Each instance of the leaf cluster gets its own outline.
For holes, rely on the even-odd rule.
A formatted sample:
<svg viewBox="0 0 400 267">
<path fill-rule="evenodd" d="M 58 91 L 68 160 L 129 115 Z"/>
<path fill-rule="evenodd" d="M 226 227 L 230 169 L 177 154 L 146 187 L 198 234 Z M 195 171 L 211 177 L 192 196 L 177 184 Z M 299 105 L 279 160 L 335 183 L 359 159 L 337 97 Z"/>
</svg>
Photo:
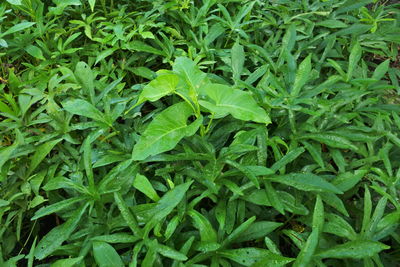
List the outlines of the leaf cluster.
<svg viewBox="0 0 400 267">
<path fill-rule="evenodd" d="M 0 2 L 0 266 L 145 266 L 297 266 L 395 266 L 400 256 L 400 111 L 399 82 L 400 6 L 389 1 L 358 0 L 272 1 L 248 0 L 138 0 L 133 2 L 126 0 L 8 0 Z"/>
</svg>

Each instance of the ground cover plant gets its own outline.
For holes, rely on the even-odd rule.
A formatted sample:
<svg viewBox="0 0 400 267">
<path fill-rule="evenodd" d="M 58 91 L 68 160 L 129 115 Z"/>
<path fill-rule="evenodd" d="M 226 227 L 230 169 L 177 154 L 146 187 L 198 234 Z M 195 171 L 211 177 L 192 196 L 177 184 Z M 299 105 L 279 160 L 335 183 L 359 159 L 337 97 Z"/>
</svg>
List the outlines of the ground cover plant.
<svg viewBox="0 0 400 267">
<path fill-rule="evenodd" d="M 0 2 L 0 266 L 174 266 L 397 266 L 400 261 L 400 90 L 399 83 L 400 5 L 395 1 L 352 0 L 305 0 L 301 1 L 169 0 L 6 0 Z"/>
</svg>

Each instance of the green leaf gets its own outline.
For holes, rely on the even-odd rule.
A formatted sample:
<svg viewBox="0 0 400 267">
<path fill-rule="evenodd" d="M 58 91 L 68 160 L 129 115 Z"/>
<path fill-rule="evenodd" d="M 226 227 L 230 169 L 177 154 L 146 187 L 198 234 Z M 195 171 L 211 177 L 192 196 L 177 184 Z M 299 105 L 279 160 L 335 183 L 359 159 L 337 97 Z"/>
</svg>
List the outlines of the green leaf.
<svg viewBox="0 0 400 267">
<path fill-rule="evenodd" d="M 367 231 L 367 229 L 370 224 L 372 209 L 372 203 L 371 194 L 369 190 L 367 185 L 364 185 L 365 192 L 364 193 L 364 200 L 363 215 L 363 219 L 362 223 L 361 232 L 360 234 L 363 236 L 366 235 Z"/>
<path fill-rule="evenodd" d="M 131 212 L 128 208 L 125 202 L 120 193 L 116 192 L 114 192 L 114 198 L 119 210 L 120 210 L 122 216 L 129 227 L 135 235 L 139 237 L 143 237 L 143 233 L 141 228 L 140 228 L 136 218 Z"/>
<path fill-rule="evenodd" d="M 153 240 L 147 244 L 148 249 L 146 255 L 143 260 L 140 266 L 147 267 L 153 267 L 157 257 L 157 245 L 158 243 L 156 239 Z"/>
<path fill-rule="evenodd" d="M 332 182 L 337 188 L 344 192 L 349 190 L 355 186 L 368 172 L 368 170 L 356 170 L 353 172 L 346 172 L 338 175 Z"/>
<path fill-rule="evenodd" d="M 22 5 L 22 1 L 20 0 L 6 0 L 7 2 L 13 5 Z"/>
<path fill-rule="evenodd" d="M 43 144 L 36 148 L 36 150 L 34 154 L 31 158 L 30 166 L 29 167 L 28 172 L 29 174 L 33 172 L 43 160 L 50 152 L 54 147 L 55 145 L 59 143 L 62 139 L 55 139 L 57 140 L 50 141 Z"/>
<path fill-rule="evenodd" d="M 35 220 L 53 213 L 64 210 L 71 206 L 72 205 L 85 199 L 85 197 L 72 197 L 74 198 L 70 198 L 63 200 L 57 202 L 48 206 L 40 208 L 39 210 L 35 212 L 34 216 L 30 220 Z"/>
<path fill-rule="evenodd" d="M 141 32 L 140 35 L 145 39 L 155 39 L 155 37 L 153 33 L 148 31 L 143 31 L 145 32 Z"/>
<path fill-rule="evenodd" d="M 124 233 L 121 232 L 117 233 L 108 235 L 104 235 L 96 236 L 91 239 L 93 241 L 99 241 L 109 243 L 134 243 L 141 239 L 140 238 L 140 237 L 133 236 L 132 233 Z"/>
<path fill-rule="evenodd" d="M 374 71 L 372 78 L 377 80 L 381 80 L 387 72 L 389 68 L 390 63 L 390 59 L 388 59 L 378 65 Z"/>
<path fill-rule="evenodd" d="M 316 145 L 309 143 L 305 141 L 302 141 L 302 142 L 306 149 L 310 154 L 315 161 L 321 168 L 325 168 L 325 164 L 323 158 L 322 159 L 321 147 L 320 145 Z"/>
<path fill-rule="evenodd" d="M 180 102 L 166 109 L 157 115 L 144 132 L 138 142 L 133 148 L 132 159 L 135 160 L 142 160 L 150 156 L 156 155 L 170 150 L 174 148 L 183 137 L 193 135 L 197 130 L 202 122 L 202 118 L 198 118 L 196 121 L 189 125 L 187 125 L 187 121 L 190 116 L 193 115 L 193 111 L 189 105 L 185 102 Z"/>
<path fill-rule="evenodd" d="M 173 211 L 174 208 L 181 202 L 190 186 L 191 186 L 192 182 L 186 182 L 188 183 L 181 184 L 169 191 L 163 196 L 161 198 L 158 202 L 156 206 L 154 208 L 154 212 L 155 214 L 153 218 L 154 220 L 159 221 L 164 218 Z"/>
<path fill-rule="evenodd" d="M 255 222 L 256 218 L 255 216 L 252 216 L 235 229 L 233 231 L 223 242 L 222 245 L 224 247 L 238 239 L 243 233 L 244 232 Z"/>
<path fill-rule="evenodd" d="M 194 210 L 188 211 L 188 215 L 193 219 L 194 225 L 198 230 L 201 238 L 202 243 L 203 242 L 207 242 L 216 243 L 217 241 L 217 235 L 211 224 L 207 218 L 200 213 Z"/>
<path fill-rule="evenodd" d="M 333 19 L 329 19 L 327 20 L 320 21 L 316 23 L 317 26 L 321 26 L 323 27 L 335 29 L 340 28 L 345 28 L 349 26 L 341 21 Z"/>
<path fill-rule="evenodd" d="M 146 101 L 150 101 L 153 102 L 158 100 L 161 98 L 174 92 L 178 84 L 179 78 L 176 74 L 161 74 L 147 85 L 143 89 L 135 106 L 139 105 Z"/>
<path fill-rule="evenodd" d="M 352 79 L 354 69 L 356 68 L 358 63 L 361 58 L 362 53 L 362 49 L 359 43 L 360 42 L 356 42 L 353 47 L 350 53 L 348 66 L 347 75 L 347 81 L 350 81 L 351 77 Z"/>
<path fill-rule="evenodd" d="M 261 266 L 261 263 L 267 263 L 267 264 L 262 266 L 272 266 L 268 264 L 270 263 L 280 266 L 284 265 L 292 261 L 292 259 L 281 256 L 273 253 L 268 250 L 264 249 L 256 248 L 241 248 L 239 249 L 235 249 L 223 250 L 219 251 L 217 255 L 227 258 L 230 260 L 245 266 Z"/>
<path fill-rule="evenodd" d="M 295 81 L 292 90 L 291 95 L 294 96 L 298 96 L 300 92 L 300 91 L 306 83 L 310 78 L 311 68 L 311 55 L 308 55 L 300 64 L 296 73 Z"/>
<path fill-rule="evenodd" d="M 173 67 L 173 71 L 180 76 L 180 77 L 187 85 L 191 90 L 196 92 L 198 90 L 203 86 L 206 80 L 206 74 L 200 70 L 196 63 L 189 59 L 190 58 L 182 57 L 178 57 L 175 61 Z"/>
<path fill-rule="evenodd" d="M 166 229 L 164 234 L 165 240 L 167 240 L 171 238 L 171 237 L 174 233 L 180 222 L 180 219 L 178 215 L 176 215 L 169 221 Z"/>
<path fill-rule="evenodd" d="M 326 192 L 327 193 L 321 194 L 321 197 L 324 202 L 332 207 L 333 207 L 344 215 L 346 216 L 350 216 L 349 215 L 343 202 L 341 198 L 340 198 L 336 195 L 334 193 L 330 193 Z"/>
<path fill-rule="evenodd" d="M 96 261 L 99 267 L 108 267 L 110 266 L 121 267 L 125 266 L 116 250 L 110 245 L 108 243 L 96 241 L 94 242 L 93 243 L 93 254 Z"/>
<path fill-rule="evenodd" d="M 86 204 L 74 212 L 70 218 L 64 223 L 51 229 L 51 231 L 44 236 L 37 246 L 35 250 L 35 256 L 38 260 L 42 260 L 48 256 L 61 246 L 63 242 L 67 240 L 72 233 L 77 227 L 89 204 Z"/>
<path fill-rule="evenodd" d="M 288 164 L 292 162 L 302 154 L 306 150 L 302 147 L 299 147 L 289 152 L 283 157 L 278 161 L 274 163 L 271 167 L 271 170 L 275 171 L 275 172 L 286 166 Z"/>
<path fill-rule="evenodd" d="M 375 234 L 378 224 L 381 220 L 384 214 L 386 206 L 387 206 L 387 199 L 386 197 L 382 197 L 379 201 L 372 216 L 368 226 L 366 230 L 366 237 L 371 238 Z"/>
<path fill-rule="evenodd" d="M 242 165 L 231 160 L 226 160 L 226 163 L 234 167 L 244 174 L 257 188 L 260 188 L 260 185 L 258 179 L 251 169 L 246 166 L 242 166 Z"/>
<path fill-rule="evenodd" d="M 8 45 L 7 41 L 1 38 L 0 39 L 0 47 L 7 48 L 8 46 Z"/>
<path fill-rule="evenodd" d="M 84 62 L 78 62 L 75 69 L 74 75 L 76 79 L 82 87 L 85 94 L 89 96 L 92 104 L 95 104 L 95 98 L 94 83 L 93 83 L 95 76 L 94 74 L 88 65 Z"/>
<path fill-rule="evenodd" d="M 161 56 L 165 57 L 166 56 L 164 52 L 161 50 L 155 48 L 141 41 L 136 40 L 131 42 L 126 46 L 130 49 L 141 52 L 145 52 Z"/>
<path fill-rule="evenodd" d="M 318 229 L 320 233 L 322 231 L 325 219 L 324 214 L 324 208 L 323 203 L 321 199 L 320 195 L 317 195 L 316 203 L 315 205 L 312 224 L 313 229 Z"/>
<path fill-rule="evenodd" d="M 136 68 L 132 68 L 132 72 L 136 75 L 145 78 L 149 80 L 152 80 L 155 76 L 155 72 L 154 72 L 150 69 L 146 67 L 134 67 Z"/>
<path fill-rule="evenodd" d="M 282 214 L 285 214 L 284 209 L 285 209 L 283 204 L 275 189 L 271 184 L 270 182 L 265 180 L 264 183 L 265 189 L 268 199 L 272 206 L 273 207 L 279 212 Z"/>
<path fill-rule="evenodd" d="M 323 232 L 329 233 L 352 240 L 354 240 L 358 238 L 357 234 L 352 227 L 345 219 L 338 215 L 331 213 L 330 213 L 326 215 L 327 222 L 324 225 Z"/>
<path fill-rule="evenodd" d="M 268 180 L 288 185 L 303 191 L 327 192 L 330 192 L 338 194 L 342 194 L 343 192 L 333 185 L 321 177 L 311 173 L 290 173 L 290 174 L 278 176 L 274 176 L 266 178 Z"/>
<path fill-rule="evenodd" d="M 264 206 L 271 206 L 271 204 L 269 200 L 265 190 L 259 189 L 260 190 L 255 190 L 244 195 L 242 198 L 248 201 L 257 205 Z M 229 210 L 228 211 L 229 213 Z"/>
<path fill-rule="evenodd" d="M 265 237 L 267 235 L 272 232 L 279 227 L 283 225 L 282 223 L 266 221 L 256 221 L 258 222 L 254 222 L 246 229 L 237 236 L 234 242 L 235 243 L 239 243 L 254 240 Z"/>
<path fill-rule="evenodd" d="M 3 166 L 10 158 L 13 153 L 17 148 L 17 143 L 14 143 L 14 144 L 8 147 L 2 148 L 0 151 L 0 171 Z"/>
<path fill-rule="evenodd" d="M 56 261 L 49 266 L 51 267 L 73 267 L 77 265 L 78 263 L 82 261 L 84 257 L 82 256 L 75 258 L 61 259 Z"/>
<path fill-rule="evenodd" d="M 378 224 L 376 233 L 375 233 L 373 239 L 378 240 L 385 238 L 385 237 L 390 235 L 397 229 L 399 220 L 400 220 L 400 211 L 396 211 L 391 213 L 390 213 L 385 216 L 380 220 Z"/>
<path fill-rule="evenodd" d="M 78 99 L 72 99 L 70 100 L 64 101 L 62 104 L 65 110 L 72 114 L 90 118 L 100 122 L 104 122 L 104 119 L 105 115 L 98 110 L 98 109 L 88 102 L 84 100 Z"/>
<path fill-rule="evenodd" d="M 38 59 L 45 60 L 44 56 L 43 55 L 42 50 L 36 46 L 32 45 L 29 45 L 29 46 L 25 48 L 25 51 L 32 56 Z"/>
<path fill-rule="evenodd" d="M 238 89 L 234 89 L 228 86 L 220 84 L 208 84 L 202 88 L 201 94 L 203 94 L 206 100 L 200 100 L 199 104 L 212 112 L 216 118 L 220 118 L 230 114 L 237 119 L 248 121 L 253 121 L 266 124 L 269 124 L 271 121 L 264 109 L 258 106 L 256 102 L 253 98 L 250 93 Z"/>
<path fill-rule="evenodd" d="M 364 240 L 359 240 L 355 241 L 351 241 L 319 252 L 316 256 L 322 258 L 335 258 L 342 259 L 347 258 L 360 259 L 368 257 L 372 257 L 383 250 L 389 249 L 390 247 L 379 242 Z"/>
<path fill-rule="evenodd" d="M 250 265 L 253 267 L 266 267 L 264 266 L 273 267 L 281 267 L 286 266 L 294 260 L 293 258 L 284 257 L 278 254 L 273 254 L 268 256 L 267 256 L 255 263 L 256 264 Z"/>
<path fill-rule="evenodd" d="M 322 231 L 324 223 L 324 209 L 322 201 L 319 195 L 317 195 L 316 203 L 315 205 L 312 223 L 312 231 L 306 242 L 302 248 L 293 266 L 296 267 L 306 267 L 311 265 L 312 258 L 317 247 L 319 240 L 319 235 Z"/>
<path fill-rule="evenodd" d="M 294 262 L 293 267 L 304 267 L 311 266 L 310 261 L 311 263 L 312 257 L 317 247 L 318 243 L 319 234 L 318 229 L 314 229 L 309 236 L 307 240 L 303 246 L 299 254 L 296 259 L 295 264 Z"/>
<path fill-rule="evenodd" d="M 137 174 L 135 179 L 133 183 L 133 186 L 138 190 L 154 201 L 156 202 L 157 201 L 160 199 L 157 193 L 154 189 L 152 185 L 148 179 L 144 176 L 140 174 Z"/>
<path fill-rule="evenodd" d="M 189 258 L 187 256 L 180 252 L 167 246 L 159 244 L 157 244 L 157 252 L 163 256 L 177 261 L 185 261 Z"/>
<path fill-rule="evenodd" d="M 21 31 L 32 26 L 36 24 L 37 23 L 31 22 L 22 22 L 13 26 L 3 33 L 0 34 L 0 37 L 7 36 L 5 35 L 11 34 L 16 32 Z"/>
<path fill-rule="evenodd" d="M 226 210 L 226 201 L 223 199 L 219 201 L 215 209 L 215 215 L 217 222 L 218 220 L 219 225 L 219 229 L 223 229 L 225 228 L 226 216 L 227 211 Z"/>
<path fill-rule="evenodd" d="M 95 7 L 96 0 L 88 0 L 92 13 L 94 11 L 94 7 Z"/>
<path fill-rule="evenodd" d="M 311 134 L 303 134 L 298 138 L 303 139 L 311 139 L 327 145 L 334 148 L 349 149 L 353 150 L 354 151 L 359 151 L 358 147 L 353 144 L 352 142 L 345 138 L 336 134 L 324 133 L 313 133 Z"/>
<path fill-rule="evenodd" d="M 233 79 L 234 81 L 239 80 L 243 71 L 245 56 L 244 50 L 242 44 L 241 46 L 237 40 L 233 46 L 231 50 L 231 63 L 233 75 Z"/>
<path fill-rule="evenodd" d="M 11 202 L 1 199 L 0 200 L 0 207 L 5 207 L 9 205 L 10 203 Z"/>
<path fill-rule="evenodd" d="M 117 49 L 115 48 L 111 48 L 107 49 L 103 51 L 102 51 L 97 55 L 96 60 L 94 64 L 95 65 L 101 61 L 114 53 Z M 89 4 L 91 2 L 95 3 L 96 0 L 89 0 Z M 93 13 L 93 10 L 92 11 Z"/>
</svg>

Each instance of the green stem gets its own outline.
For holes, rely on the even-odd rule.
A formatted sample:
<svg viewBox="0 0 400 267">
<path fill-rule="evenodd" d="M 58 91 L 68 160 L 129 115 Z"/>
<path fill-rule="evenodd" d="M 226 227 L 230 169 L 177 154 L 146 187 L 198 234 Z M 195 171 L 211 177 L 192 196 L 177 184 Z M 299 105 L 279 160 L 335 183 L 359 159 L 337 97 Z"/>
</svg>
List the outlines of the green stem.
<svg viewBox="0 0 400 267">
<path fill-rule="evenodd" d="M 200 111 L 198 107 L 198 109 L 195 107 L 193 105 L 185 96 L 178 92 L 175 92 L 175 94 L 181 97 L 184 101 L 188 103 L 193 110 L 195 114 L 195 115 L 197 119 L 200 115 Z"/>
<path fill-rule="evenodd" d="M 210 127 L 214 118 L 215 113 L 212 113 L 211 116 L 210 120 L 205 131 L 205 134 L 207 134 L 210 129 Z"/>
</svg>

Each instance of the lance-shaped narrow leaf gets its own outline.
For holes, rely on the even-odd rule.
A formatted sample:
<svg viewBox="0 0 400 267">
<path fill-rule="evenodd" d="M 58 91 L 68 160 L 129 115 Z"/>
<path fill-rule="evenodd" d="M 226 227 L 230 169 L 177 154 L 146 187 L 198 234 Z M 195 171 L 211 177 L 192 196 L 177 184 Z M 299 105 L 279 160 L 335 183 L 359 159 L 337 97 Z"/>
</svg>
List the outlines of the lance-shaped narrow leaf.
<svg viewBox="0 0 400 267">
<path fill-rule="evenodd" d="M 156 116 L 152 122 L 149 125 L 133 149 L 132 160 L 142 160 L 150 156 L 159 154 L 170 150 L 174 148 L 183 137 L 193 135 L 197 130 L 202 122 L 202 118 L 198 118 L 196 121 L 189 125 L 187 123 L 188 118 L 193 114 L 193 111 L 189 105 L 184 102 L 180 102 L 166 109 Z"/>
<path fill-rule="evenodd" d="M 235 81 L 239 79 L 240 79 L 243 69 L 245 59 L 245 55 L 243 46 L 238 43 L 240 42 L 236 42 L 233 46 L 231 50 L 231 59 L 233 76 L 233 80 Z"/>
<path fill-rule="evenodd" d="M 161 220 L 171 213 L 173 210 L 179 203 L 184 197 L 187 191 L 192 184 L 192 182 L 186 182 L 188 183 L 181 184 L 169 191 L 161 197 L 157 204 L 154 208 L 155 214 L 153 218 L 153 219 L 157 220 Z"/>
<path fill-rule="evenodd" d="M 244 266 L 283 266 L 289 263 L 294 260 L 293 259 L 281 256 L 273 253 L 268 250 L 259 248 L 254 248 L 250 248 L 229 249 L 218 252 L 218 255 Z"/>
<path fill-rule="evenodd" d="M 257 105 L 256 101 L 253 98 L 250 93 L 238 89 L 234 89 L 228 86 L 220 84 L 208 84 L 202 88 L 200 93 L 204 96 L 205 100 L 200 100 L 199 104 L 209 110 L 210 112 L 214 113 L 216 118 L 220 118 L 230 114 L 237 119 L 247 121 L 251 121 L 268 124 L 271 122 L 270 119 L 264 109 Z"/>
<path fill-rule="evenodd" d="M 295 81 L 292 90 L 291 95 L 295 96 L 299 95 L 300 92 L 302 88 L 306 83 L 309 80 L 311 71 L 311 55 L 309 55 L 301 62 L 296 73 Z"/>
<path fill-rule="evenodd" d="M 55 139 L 57 140 L 50 141 L 43 144 L 36 148 L 36 150 L 34 154 L 31 158 L 31 162 L 28 171 L 29 174 L 33 172 L 39 165 L 50 152 L 54 147 L 54 146 L 58 144 L 62 139 Z"/>
<path fill-rule="evenodd" d="M 157 193 L 154 189 L 152 185 L 145 175 L 137 174 L 135 179 L 133 183 L 133 186 L 138 190 L 143 193 L 148 197 L 154 201 L 158 201 L 160 199 Z"/>
<path fill-rule="evenodd" d="M 391 248 L 383 243 L 373 241 L 365 240 L 358 240 L 356 241 L 352 241 L 323 250 L 315 256 L 322 258 L 337 258 L 341 259 L 346 258 L 363 259 L 361 258 L 372 257 L 383 250 Z"/>
<path fill-rule="evenodd" d="M 194 225 L 199 231 L 201 241 L 206 242 L 210 242 L 214 243 L 217 242 L 217 234 L 212 225 L 206 217 L 200 213 L 195 210 L 192 210 L 188 212 L 188 214 L 192 219 L 194 223 Z"/>
<path fill-rule="evenodd" d="M 266 178 L 272 182 L 276 182 L 291 186 L 299 190 L 305 191 L 326 192 L 330 192 L 338 194 L 342 194 L 343 192 L 333 185 L 321 177 L 311 173 L 290 173 L 290 174 L 271 177 Z"/>
<path fill-rule="evenodd" d="M 350 53 L 349 60 L 348 68 L 347 73 L 347 81 L 348 81 L 352 78 L 353 74 L 354 71 L 358 63 L 361 58 L 362 53 L 362 49 L 359 42 L 356 42 L 352 49 Z"/>
<path fill-rule="evenodd" d="M 93 254 L 97 264 L 101 267 L 114 266 L 119 267 L 124 265 L 118 253 L 112 246 L 105 242 L 102 242 L 97 241 L 93 242 Z"/>
<path fill-rule="evenodd" d="M 81 86 L 87 96 L 88 94 L 93 105 L 95 100 L 94 97 L 95 97 L 95 93 L 94 82 L 95 76 L 90 67 L 84 62 L 78 62 L 76 66 L 75 72 L 74 74 L 76 79 Z"/>
<path fill-rule="evenodd" d="M 75 211 L 71 217 L 64 223 L 54 228 L 45 236 L 43 238 L 39 243 L 35 250 L 35 258 L 41 260 L 45 258 L 55 251 L 56 249 L 60 247 L 63 242 L 66 241 L 78 225 L 78 224 L 86 210 L 88 203 L 79 209 Z"/>
<path fill-rule="evenodd" d="M 62 104 L 65 110 L 70 113 L 73 114 L 90 118 L 97 121 L 101 122 L 105 122 L 105 115 L 101 112 L 94 106 L 88 102 L 84 100 L 80 99 L 73 99 L 65 101 Z"/>
<path fill-rule="evenodd" d="M 318 245 L 319 241 L 319 234 L 321 233 L 324 223 L 325 218 L 324 213 L 324 209 L 322 201 L 318 194 L 315 206 L 314 211 L 312 223 L 312 231 L 303 247 L 302 247 L 300 252 L 296 259 L 296 260 L 293 266 L 296 267 L 306 267 L 312 265 L 311 262 L 315 251 Z"/>
</svg>

